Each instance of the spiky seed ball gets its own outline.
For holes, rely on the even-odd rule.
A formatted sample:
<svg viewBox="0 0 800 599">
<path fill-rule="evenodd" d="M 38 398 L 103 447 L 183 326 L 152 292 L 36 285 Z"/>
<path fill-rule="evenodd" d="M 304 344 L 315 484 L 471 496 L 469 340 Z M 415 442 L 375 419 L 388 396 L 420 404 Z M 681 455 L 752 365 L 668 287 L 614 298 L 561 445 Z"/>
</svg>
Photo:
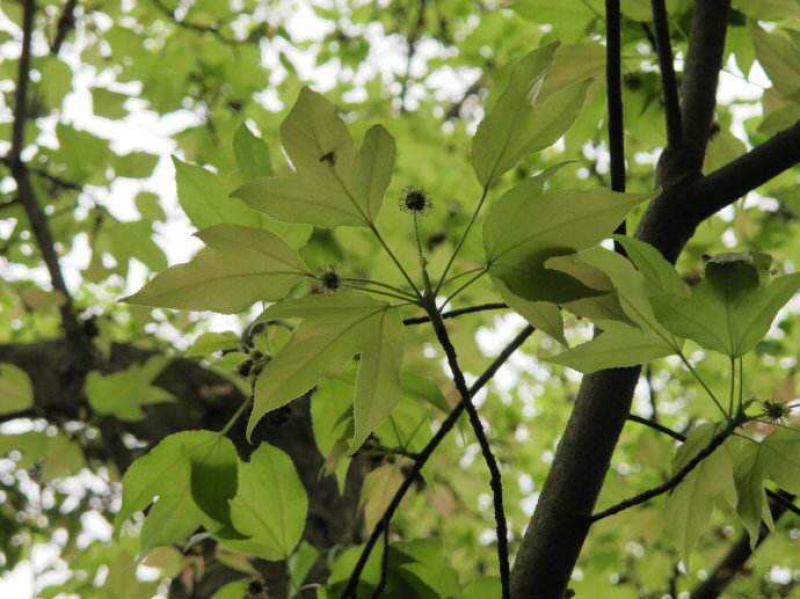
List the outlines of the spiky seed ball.
<svg viewBox="0 0 800 599">
<path fill-rule="evenodd" d="M 421 188 L 415 187 L 406 187 L 403 191 L 401 198 L 400 205 L 401 209 L 407 212 L 414 213 L 423 213 L 428 211 L 431 207 L 430 199 L 426 191 Z"/>
<path fill-rule="evenodd" d="M 771 401 L 768 400 L 763 402 L 764 410 L 767 417 L 772 420 L 780 420 L 784 418 L 787 414 L 787 410 L 785 405 L 779 402 Z"/>
<path fill-rule="evenodd" d="M 323 273 L 321 277 L 321 281 L 324 288 L 330 291 L 335 291 L 339 289 L 340 285 L 340 279 L 338 274 L 335 270 L 331 268 Z"/>
</svg>

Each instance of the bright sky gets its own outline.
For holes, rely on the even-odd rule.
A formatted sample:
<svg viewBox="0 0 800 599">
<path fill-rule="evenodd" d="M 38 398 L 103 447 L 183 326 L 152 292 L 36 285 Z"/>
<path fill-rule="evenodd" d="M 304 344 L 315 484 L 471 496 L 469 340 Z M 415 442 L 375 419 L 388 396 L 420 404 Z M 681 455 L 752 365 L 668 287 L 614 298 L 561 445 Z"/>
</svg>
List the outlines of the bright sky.
<svg viewBox="0 0 800 599">
<path fill-rule="evenodd" d="M 121 152 L 140 150 L 159 153 L 160 161 L 152 178 L 144 182 L 122 179 L 114 182 L 110 194 L 89 191 L 117 217 L 124 220 L 137 217 L 133 199 L 140 190 L 149 190 L 160 194 L 169 221 L 157 228 L 157 240 L 166 253 L 171 264 L 187 260 L 200 246 L 200 242 L 191 236 L 193 229 L 179 207 L 175 190 L 173 166 L 170 157 L 177 148 L 170 135 L 199 122 L 197 115 L 185 110 L 161 117 L 146 109 L 144 103 L 135 99 L 129 101 L 130 114 L 121 123 L 93 117 L 89 86 L 98 83 L 96 72 L 79 62 L 80 40 L 74 44 L 66 44 L 62 56 L 75 70 L 74 89 L 67 99 L 60 119 L 112 140 L 114 149 Z M 32 562 L 23 562 L 11 573 L 0 580 L 0 597 L 32 598 L 36 572 L 57 562 L 59 539 L 57 535 L 51 544 L 37 546 Z M 398 39 L 384 37 L 378 25 L 365 32 L 373 42 L 366 72 L 401 73 L 405 67 L 405 49 Z M 759 66 L 755 66 L 747 83 L 733 64 L 729 64 L 728 72 L 722 72 L 719 99 L 725 103 L 737 98 L 757 99 L 770 83 Z M 291 55 L 302 76 L 321 90 L 330 87 L 336 74 L 335 66 L 315 69 L 312 56 L 283 43 L 281 49 Z M 299 10 L 293 10 L 287 27 L 295 39 L 320 39 L 329 25 L 316 17 L 306 2 Z M 520 369 L 536 373 L 540 368 L 533 358 L 519 355 L 496 377 L 495 386 L 502 400 L 509 401 Z M 513 316 L 499 319 L 497 329 L 480 331 L 481 347 L 499 349 L 520 329 L 521 319 Z M 85 237 L 79 239 L 74 250 L 62 260 L 62 264 L 69 287 L 76 288 L 80 281 L 80 270 L 88 264 L 90 254 Z M 470 74 L 448 70 L 437 73 L 435 82 L 444 98 L 457 98 L 472 81 Z M 84 541 L 110 538 L 110 526 L 97 512 L 88 512 L 84 518 Z M 105 485 L 101 478 L 87 473 L 64 484 L 78 495 L 85 486 Z M 426 60 L 438 51 L 434 44 L 422 43 L 412 69 L 424 71 Z M 735 125 L 734 132 L 743 137 L 742 121 L 753 115 L 754 107 L 734 107 Z M 213 331 L 236 327 L 236 318 L 215 315 L 209 322 Z M 262 45 L 263 60 L 278 73 L 282 70 L 275 49 Z M 128 283 L 129 292 L 138 288 L 144 280 L 146 270 L 138 263 Z M 11 267 L 0 258 L 0 266 L 7 277 L 30 277 L 29 271 L 16 267 Z M 0 60 L 17 56 L 19 50 L 16 43 L 0 44 Z M 43 130 L 51 132 L 42 139 L 47 143 L 54 143 L 55 120 L 51 118 Z M 19 34 L 14 25 L 0 16 L 0 29 Z M 42 268 L 35 274 L 45 287 L 50 284 L 46 272 Z M 10 222 L 0 220 L 0 239 L 9 233 Z M 10 107 L 0 107 L 0 121 L 12 118 Z M 0 460 L 0 476 L 9 471 L 9 460 Z M 278 101 L 266 92 L 262 99 L 268 106 Z M 537 495 L 533 493 L 525 508 L 532 512 Z M 522 487 L 532 489 L 532 482 L 523 476 L 519 482 Z M 137 85 L 131 84 L 126 90 L 135 93 Z M 8 144 L 0 144 L 0 152 L 6 152 Z M 35 485 L 30 484 L 31 493 L 36 494 Z M 0 192 L 11 190 L 0 186 Z M 61 563 L 62 577 L 65 566 Z"/>
</svg>

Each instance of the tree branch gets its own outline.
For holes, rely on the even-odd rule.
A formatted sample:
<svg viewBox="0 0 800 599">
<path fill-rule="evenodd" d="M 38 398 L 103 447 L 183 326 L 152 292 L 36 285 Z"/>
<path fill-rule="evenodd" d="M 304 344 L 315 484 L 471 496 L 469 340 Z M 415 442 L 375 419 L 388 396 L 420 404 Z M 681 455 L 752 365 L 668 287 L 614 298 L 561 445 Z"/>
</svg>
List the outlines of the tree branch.
<svg viewBox="0 0 800 599">
<path fill-rule="evenodd" d="M 664 483 L 616 504 L 591 516 L 589 523 L 593 523 L 645 502 L 670 491 L 679 485 L 702 461 L 708 457 L 727 440 L 740 425 L 747 420 L 743 414 L 732 420 L 725 428 L 715 435 L 706 447 L 699 452 L 674 475 Z"/>
<path fill-rule="evenodd" d="M 53 236 L 48 225 L 47 218 L 35 195 L 30 181 L 29 174 L 21 156 L 24 146 L 24 131 L 28 116 L 28 88 L 30 80 L 31 58 L 31 49 L 36 7 L 35 0 L 25 0 L 23 4 L 23 36 L 15 96 L 11 149 L 7 161 L 16 184 L 18 197 L 23 206 L 52 282 L 53 288 L 64 296 L 64 300 L 60 308 L 61 317 L 67 337 L 81 356 L 89 360 L 92 354 L 90 343 L 74 311 L 73 300 L 62 274 Z"/>
<path fill-rule="evenodd" d="M 440 318 L 447 319 L 457 317 L 463 315 L 485 311 L 509 308 L 506 303 L 498 302 L 494 303 L 490 303 L 458 309 L 442 313 Z M 403 321 L 406 326 L 411 326 L 430 322 L 430 316 L 424 316 L 408 318 Z"/>
<path fill-rule="evenodd" d="M 668 15 L 664 0 L 651 0 L 654 22 L 655 36 L 654 40 L 658 57 L 662 83 L 662 88 L 665 111 L 666 128 L 668 145 L 677 148 L 683 146 L 682 121 L 677 81 L 674 69 L 674 62 L 670 39 Z"/>
<path fill-rule="evenodd" d="M 459 418 L 466 408 L 466 401 L 467 397 L 462 395 L 462 399 L 442 423 L 440 427 L 428 443 L 422 450 L 407 474 L 402 484 L 396 492 L 368 539 L 344 590 L 342 597 L 354 597 L 361 574 L 375 545 L 390 522 L 395 512 L 425 464 L 450 431 L 453 429 Z M 469 389 L 468 397 L 472 397 L 490 381 L 499 369 L 533 332 L 534 328 L 528 325 L 510 342 Z"/>
<path fill-rule="evenodd" d="M 719 74 L 722 66 L 730 0 L 695 0 L 688 48 L 682 84 L 682 109 L 683 139 L 682 150 L 685 154 L 684 168 L 697 172 L 701 171 L 714 114 Z"/>
<path fill-rule="evenodd" d="M 509 577 L 508 532 L 503 502 L 503 494 L 500 470 L 491 448 L 477 410 L 472 402 L 472 393 L 468 388 L 462 371 L 458 362 L 457 353 L 450 339 L 443 320 L 432 300 L 428 310 L 432 325 L 438 341 L 444 350 L 458 391 L 462 398 L 462 402 L 465 406 L 471 425 L 479 443 L 484 460 L 490 472 L 490 483 L 493 495 L 498 549 L 498 556 L 503 599 L 510 599 Z"/>
<path fill-rule="evenodd" d="M 163 14 L 167 17 L 177 26 L 181 28 L 199 33 L 207 33 L 212 35 L 219 41 L 224 44 L 233 46 L 242 44 L 253 43 L 258 43 L 259 37 L 248 36 L 247 38 L 241 40 L 227 36 L 220 29 L 219 24 L 207 25 L 178 19 L 170 8 L 161 0 L 150 0 L 153 5 Z"/>
<path fill-rule="evenodd" d="M 75 18 L 74 14 L 78 4 L 78 0 L 67 0 L 57 22 L 55 35 L 50 46 L 51 55 L 58 55 L 68 35 L 75 25 Z"/>
<path fill-rule="evenodd" d="M 625 192 L 625 186 L 625 161 L 621 61 L 621 16 L 619 0 L 606 0 L 606 74 L 607 96 L 608 128 L 610 159 L 611 187 L 613 191 Z M 617 231 L 620 235 L 625 233 L 624 222 Z"/>
</svg>

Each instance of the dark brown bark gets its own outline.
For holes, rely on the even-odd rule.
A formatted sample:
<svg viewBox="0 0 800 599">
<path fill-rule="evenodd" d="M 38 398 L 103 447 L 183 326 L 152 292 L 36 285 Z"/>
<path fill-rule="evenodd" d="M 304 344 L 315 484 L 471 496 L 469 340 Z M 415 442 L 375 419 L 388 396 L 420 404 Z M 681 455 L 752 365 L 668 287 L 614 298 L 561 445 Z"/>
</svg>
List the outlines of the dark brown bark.
<svg viewBox="0 0 800 599">
<path fill-rule="evenodd" d="M 562 599 L 589 529 L 588 520 L 593 510 L 618 439 L 629 412 L 640 368 L 627 368 L 600 372 L 584 377 L 580 390 L 533 516 L 521 543 L 512 574 L 512 598 Z M 713 114 L 719 68 L 721 64 L 729 4 L 728 0 L 698 0 L 695 5 L 689 53 L 683 79 L 684 147 L 668 148 L 669 160 L 662 160 L 659 179 L 666 191 L 651 203 L 637 231 L 637 237 L 657 247 L 667 259 L 674 261 L 700 222 L 695 202 L 706 200 L 692 193 L 701 177 L 700 170 Z"/>
</svg>

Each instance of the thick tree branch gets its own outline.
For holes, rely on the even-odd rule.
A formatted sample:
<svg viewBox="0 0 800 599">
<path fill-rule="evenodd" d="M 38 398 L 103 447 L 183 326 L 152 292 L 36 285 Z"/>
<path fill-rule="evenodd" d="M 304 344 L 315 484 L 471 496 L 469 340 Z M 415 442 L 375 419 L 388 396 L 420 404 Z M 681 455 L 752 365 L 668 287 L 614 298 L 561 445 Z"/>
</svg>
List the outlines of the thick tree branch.
<svg viewBox="0 0 800 599">
<path fill-rule="evenodd" d="M 668 145 L 674 147 L 681 147 L 683 143 L 682 126 L 682 121 L 677 81 L 674 69 L 674 62 L 670 38 L 668 17 L 665 0 L 652 0 L 651 4 L 653 13 L 655 34 L 655 42 L 661 76 L 663 98 L 664 102 L 667 138 Z"/>
<path fill-rule="evenodd" d="M 682 150 L 686 153 L 684 168 L 697 173 L 701 170 L 710 133 L 716 104 L 716 93 L 720 71 L 722 66 L 730 0 L 695 0 L 694 9 L 681 91 L 682 95 L 682 111 L 683 139 Z"/>
<path fill-rule="evenodd" d="M 519 549 L 512 574 L 512 596 L 516 599 L 562 599 L 589 529 L 589 520 L 600 492 L 615 447 L 631 407 L 632 397 L 640 371 L 639 367 L 607 370 L 585 376 L 538 502 Z M 690 47 L 683 83 L 684 99 L 683 107 L 684 145 L 695 138 L 694 129 L 701 128 L 704 141 L 689 152 L 665 153 L 659 164 L 658 178 L 665 191 L 650 204 L 638 227 L 637 237 L 654 246 L 669 260 L 674 262 L 699 223 L 694 216 L 694 204 L 704 199 L 691 193 L 693 185 L 702 178 L 700 171 L 714 107 L 718 72 L 710 72 L 721 66 L 728 7 L 728 0 L 697 0 L 695 7 Z"/>
<path fill-rule="evenodd" d="M 655 487 L 616 504 L 591 516 L 589 521 L 593 523 L 621 512 L 625 510 L 648 501 L 670 491 L 676 487 L 698 466 L 726 441 L 735 431 L 747 419 L 743 414 L 732 420 L 726 427 L 716 434 L 705 448 L 698 453 L 667 481 Z"/>
<path fill-rule="evenodd" d="M 419 456 L 407 474 L 402 484 L 393 497 L 371 534 L 356 564 L 344 591 L 342 597 L 354 597 L 360 577 L 372 551 L 409 489 L 427 461 L 455 425 L 466 408 L 466 396 L 462 396 L 460 403 L 452 410 L 428 443 L 420 452 Z M 500 368 L 534 331 L 534 327 L 526 326 L 503 350 L 469 389 L 469 397 L 473 396 L 489 382 Z"/>
</svg>

